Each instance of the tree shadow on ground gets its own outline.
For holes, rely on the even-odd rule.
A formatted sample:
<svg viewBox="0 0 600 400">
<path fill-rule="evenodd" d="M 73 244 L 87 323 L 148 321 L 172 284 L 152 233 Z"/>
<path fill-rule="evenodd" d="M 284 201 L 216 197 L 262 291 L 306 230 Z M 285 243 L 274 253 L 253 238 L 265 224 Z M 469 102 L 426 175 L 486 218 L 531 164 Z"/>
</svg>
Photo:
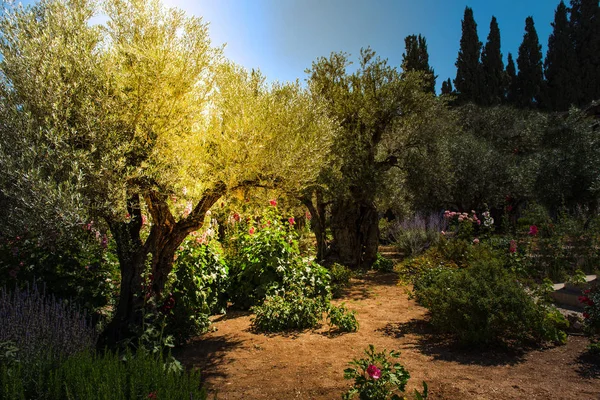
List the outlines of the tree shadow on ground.
<svg viewBox="0 0 600 400">
<path fill-rule="evenodd" d="M 483 349 L 462 346 L 458 344 L 451 336 L 437 333 L 429 321 L 416 319 L 411 319 L 410 321 L 402 323 L 389 323 L 383 328 L 378 330 L 386 335 L 399 339 L 409 336 L 415 339 L 414 346 L 422 353 L 431 357 L 437 361 L 442 361 L 455 362 L 460 364 L 469 365 L 491 366 L 514 365 L 521 363 L 525 360 L 526 349 L 520 348 L 507 348 L 501 347 L 490 349 Z"/>
<path fill-rule="evenodd" d="M 223 337 L 201 337 L 197 338 L 182 348 L 176 350 L 173 355 L 185 365 L 190 367 L 199 368 L 202 382 L 215 377 L 225 377 L 226 375 L 219 367 L 225 364 L 225 359 L 227 354 L 242 345 L 244 342 L 230 335 Z"/>
<path fill-rule="evenodd" d="M 600 379 L 600 355 L 591 354 L 588 350 L 579 356 L 575 361 L 577 366 L 576 369 L 577 373 L 582 377 L 586 379 Z"/>
<path fill-rule="evenodd" d="M 340 296 L 336 296 L 338 300 L 349 300 L 356 301 L 365 300 L 373 297 L 374 288 L 378 286 L 397 286 L 399 279 L 398 274 L 394 272 L 387 273 L 374 271 L 369 271 L 352 279 L 350 286 L 344 287 L 340 290 Z"/>
<path fill-rule="evenodd" d="M 251 312 L 246 310 L 241 310 L 229 309 L 228 308 L 227 313 L 220 315 L 215 316 L 214 319 L 211 316 L 211 323 L 221 322 L 222 321 L 230 320 L 251 315 Z"/>
</svg>

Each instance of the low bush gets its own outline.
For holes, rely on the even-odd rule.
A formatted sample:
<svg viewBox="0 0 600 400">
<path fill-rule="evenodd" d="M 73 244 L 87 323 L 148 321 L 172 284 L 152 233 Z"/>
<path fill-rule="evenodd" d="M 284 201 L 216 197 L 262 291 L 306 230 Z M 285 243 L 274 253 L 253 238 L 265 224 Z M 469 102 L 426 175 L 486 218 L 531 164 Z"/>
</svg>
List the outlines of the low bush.
<svg viewBox="0 0 600 400">
<path fill-rule="evenodd" d="M 392 363 L 385 351 L 381 352 L 376 352 L 373 345 L 369 345 L 369 349 L 365 351 L 367 358 L 355 359 L 349 364 L 353 367 L 345 369 L 344 374 L 344 379 L 353 379 L 355 384 L 341 397 L 346 400 L 353 399 L 357 394 L 360 400 L 373 400 L 404 399 L 399 395 L 405 392 L 406 386 L 410 377 L 409 372 L 398 362 Z M 415 397 L 420 400 L 427 398 L 427 385 L 423 381 L 424 389 L 423 394 L 415 390 Z M 399 353 L 391 350 L 388 355 L 393 359 L 399 358 Z"/>
<path fill-rule="evenodd" d="M 290 330 L 300 330 L 317 327 L 322 318 L 322 314 L 327 308 L 327 300 L 321 297 L 309 297 L 300 289 L 292 289 L 281 294 L 271 295 L 267 296 L 263 304 L 252 307 L 251 311 L 257 315 L 251 320 L 253 328 L 260 332 L 280 332 Z"/>
<path fill-rule="evenodd" d="M 415 287 L 415 296 L 420 303 L 429 309 L 432 325 L 442 332 L 453 334 L 464 345 L 486 346 L 500 344 L 507 345 L 516 345 L 547 340 L 558 341 L 565 340 L 560 328 L 565 321 L 544 304 L 535 302 L 533 298 L 517 280 L 515 276 L 505 269 L 499 260 L 487 260 L 480 262 L 474 262 L 470 267 L 462 269 L 436 268 L 431 270 L 417 281 Z"/>
<path fill-rule="evenodd" d="M 19 363 L 12 365 L 0 364 L 0 399 L 93 400 L 170 399 L 174 400 L 187 399 L 206 399 L 206 393 L 200 386 L 200 378 L 198 372 L 182 373 L 165 370 L 163 359 L 142 351 L 133 354 L 129 351 L 122 355 L 110 352 L 98 355 L 85 351 L 71 356 L 53 368 L 35 368 L 35 377 L 33 381 L 25 379 L 28 367 Z"/>
<path fill-rule="evenodd" d="M 333 298 L 337 298 L 341 296 L 344 288 L 348 287 L 350 283 L 350 279 L 353 275 L 353 271 L 347 267 L 338 263 L 334 263 L 329 269 L 330 280 L 331 286 L 331 293 Z"/>
<path fill-rule="evenodd" d="M 334 328 L 340 332 L 354 332 L 358 331 L 359 324 L 356 318 L 356 312 L 347 309 L 344 304 L 339 306 L 335 306 L 331 305 L 329 308 L 327 317 L 329 321 L 330 326 Z"/>
<path fill-rule="evenodd" d="M 375 262 L 372 267 L 373 270 L 384 272 L 392 272 L 394 269 L 394 261 L 390 259 L 386 258 L 379 253 L 377 253 L 377 257 Z"/>
<path fill-rule="evenodd" d="M 590 337 L 590 353 L 596 356 L 600 357 L 600 285 L 596 285 L 587 290 L 585 290 L 583 295 L 578 300 L 584 305 L 584 311 L 583 315 L 584 319 L 584 326 L 586 334 Z"/>
</svg>

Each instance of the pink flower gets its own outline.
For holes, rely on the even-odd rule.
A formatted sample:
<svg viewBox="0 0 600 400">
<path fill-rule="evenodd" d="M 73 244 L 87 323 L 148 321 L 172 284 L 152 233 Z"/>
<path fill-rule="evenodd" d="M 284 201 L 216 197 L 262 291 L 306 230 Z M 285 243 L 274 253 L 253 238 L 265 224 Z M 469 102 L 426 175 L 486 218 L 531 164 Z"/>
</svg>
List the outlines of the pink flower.
<svg viewBox="0 0 600 400">
<path fill-rule="evenodd" d="M 240 220 L 240 214 L 236 212 L 236 213 L 233 214 L 233 219 L 237 222 L 241 221 Z"/>
<path fill-rule="evenodd" d="M 147 398 L 150 399 L 157 399 L 157 395 L 156 391 L 154 392 L 152 392 L 148 394 Z"/>
<path fill-rule="evenodd" d="M 369 365 L 366 371 L 370 378 L 377 380 L 378 379 L 381 377 L 381 370 L 374 365 L 370 364 L 372 365 Z"/>
<path fill-rule="evenodd" d="M 188 201 L 185 208 L 183 212 L 183 217 L 185 217 L 189 216 L 192 211 L 192 202 L 190 201 Z"/>
<path fill-rule="evenodd" d="M 441 231 L 441 234 L 445 236 L 446 234 L 446 232 L 445 231 Z"/>
<path fill-rule="evenodd" d="M 534 236 L 538 234 L 538 229 L 536 225 L 531 225 L 529 231 L 529 235 L 530 235 Z"/>
<path fill-rule="evenodd" d="M 478 238 L 474 238 L 476 239 L 473 239 L 473 244 L 479 244 L 479 242 L 480 242 Z"/>
<path fill-rule="evenodd" d="M 147 217 L 144 215 L 142 215 L 142 223 L 144 226 L 147 222 Z"/>
<path fill-rule="evenodd" d="M 311 216 L 310 212 L 306 211 L 305 213 L 305 217 L 307 220 L 311 220 L 312 216 Z"/>
<path fill-rule="evenodd" d="M 288 221 L 290 225 L 294 225 L 295 224 L 295 220 L 294 217 L 290 217 L 289 219 L 288 217 Z"/>
<path fill-rule="evenodd" d="M 511 240 L 510 242 L 509 249 L 510 253 L 515 253 L 517 250 L 517 242 L 515 240 Z"/>
<path fill-rule="evenodd" d="M 271 206 L 276 207 L 277 205 L 277 200 L 275 199 L 271 199 L 269 202 Z"/>
<path fill-rule="evenodd" d="M 253 227 L 251 227 L 248 232 L 249 232 L 250 235 L 253 235 L 255 232 L 255 228 Z"/>
</svg>

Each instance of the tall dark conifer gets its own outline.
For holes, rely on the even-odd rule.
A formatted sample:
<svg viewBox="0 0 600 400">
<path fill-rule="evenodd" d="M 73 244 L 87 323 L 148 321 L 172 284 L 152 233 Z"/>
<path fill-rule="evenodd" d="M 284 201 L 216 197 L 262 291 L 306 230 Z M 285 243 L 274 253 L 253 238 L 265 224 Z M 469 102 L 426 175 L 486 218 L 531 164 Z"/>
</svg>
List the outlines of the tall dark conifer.
<svg viewBox="0 0 600 400">
<path fill-rule="evenodd" d="M 554 23 L 552 23 L 553 31 L 549 37 L 548 42 L 548 49 L 544 65 L 545 69 L 546 87 L 545 101 L 544 108 L 554 111 L 566 111 L 573 104 L 577 105 L 579 101 L 581 86 L 580 76 L 578 70 L 578 62 L 572 40 L 571 29 L 568 18 L 568 9 L 562 0 L 555 11 Z"/>
<path fill-rule="evenodd" d="M 571 28 L 572 37 L 579 66 L 579 75 L 581 79 L 581 84 L 579 88 L 581 95 L 579 102 L 580 105 L 585 105 L 592 101 L 600 98 L 600 13 L 598 0 L 571 0 Z"/>
<path fill-rule="evenodd" d="M 516 105 L 517 97 L 517 76 L 515 64 L 511 52 L 508 53 L 505 80 L 506 94 L 505 96 L 506 102 L 513 105 Z"/>
<path fill-rule="evenodd" d="M 536 107 L 540 102 L 543 84 L 542 55 L 538 37 L 532 17 L 527 17 L 523 41 L 519 48 L 519 54 L 517 59 L 517 63 L 519 71 L 517 77 L 517 105 L 521 107 Z"/>
<path fill-rule="evenodd" d="M 452 93 L 453 89 L 452 87 L 452 83 L 450 78 L 446 79 L 448 80 L 442 82 L 441 90 L 441 94 L 443 95 L 447 95 Z"/>
<path fill-rule="evenodd" d="M 460 42 L 460 48 L 456 62 L 457 74 L 454 83 L 455 88 L 458 93 L 460 102 L 474 102 L 479 103 L 481 99 L 482 86 L 481 77 L 480 55 L 482 43 L 478 40 L 477 27 L 473 14 L 473 10 L 469 7 L 465 7 L 464 18 L 462 21 L 462 36 Z"/>
<path fill-rule="evenodd" d="M 482 94 L 482 103 L 486 105 L 493 105 L 500 104 L 504 97 L 505 88 L 504 87 L 504 65 L 502 60 L 500 32 L 496 18 L 492 16 L 488 38 L 481 55 L 483 84 L 484 90 Z"/>
<path fill-rule="evenodd" d="M 421 71 L 425 73 L 424 89 L 432 93 L 435 93 L 435 85 L 436 77 L 433 69 L 429 64 L 429 57 L 425 38 L 419 34 L 420 35 L 410 35 L 405 38 L 405 52 L 403 55 L 402 67 L 403 71 Z"/>
</svg>

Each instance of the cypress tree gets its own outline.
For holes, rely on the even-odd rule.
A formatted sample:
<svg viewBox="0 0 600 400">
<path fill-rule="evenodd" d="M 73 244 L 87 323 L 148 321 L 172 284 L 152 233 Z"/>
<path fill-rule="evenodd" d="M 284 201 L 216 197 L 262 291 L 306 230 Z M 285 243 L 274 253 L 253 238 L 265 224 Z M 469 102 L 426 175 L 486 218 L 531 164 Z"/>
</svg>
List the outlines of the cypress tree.
<svg viewBox="0 0 600 400">
<path fill-rule="evenodd" d="M 479 103 L 481 99 L 481 78 L 480 55 L 482 43 L 478 40 L 477 26 L 473 16 L 473 10 L 469 7 L 465 7 L 464 18 L 462 21 L 462 36 L 460 42 L 460 48 L 456 62 L 457 74 L 454 83 L 455 88 L 458 93 L 460 102 L 467 102 L 471 101 Z"/>
<path fill-rule="evenodd" d="M 521 107 L 533 107 L 539 104 L 543 85 L 542 55 L 538 37 L 532 16 L 526 18 L 525 34 L 522 43 L 519 48 L 519 54 L 517 59 L 517 63 L 519 71 L 517 77 L 517 105 Z"/>
<path fill-rule="evenodd" d="M 515 64 L 511 53 L 509 51 L 507 61 L 506 72 L 505 76 L 506 80 L 505 82 L 506 92 L 505 98 L 507 103 L 515 105 L 517 97 L 517 77 Z"/>
<path fill-rule="evenodd" d="M 447 95 L 452 93 L 453 89 L 452 87 L 452 83 L 450 78 L 446 79 L 448 80 L 442 82 L 441 90 L 441 94 L 443 95 Z"/>
<path fill-rule="evenodd" d="M 402 67 L 403 71 L 423 71 L 425 74 L 424 90 L 435 93 L 435 85 L 436 77 L 433 68 L 430 67 L 429 62 L 429 57 L 425 38 L 419 34 L 420 35 L 410 35 L 405 38 L 405 52 L 403 55 Z"/>
<path fill-rule="evenodd" d="M 496 18 L 493 15 L 490 25 L 490 32 L 488 36 L 486 44 L 481 54 L 483 80 L 484 88 L 482 100 L 483 104 L 488 105 L 493 105 L 500 104 L 504 97 L 504 65 L 502 60 L 500 32 Z"/>
<path fill-rule="evenodd" d="M 578 89 L 581 95 L 579 101 L 579 105 L 587 105 L 589 102 L 600 98 L 600 14 L 598 0 L 571 0 L 571 20 L 572 38 L 579 67 L 579 75 L 581 79 L 581 84 Z"/>
<path fill-rule="evenodd" d="M 568 18 L 568 11 L 566 6 L 562 0 L 555 11 L 554 23 L 552 23 L 553 31 L 549 37 L 548 42 L 548 49 L 544 63 L 546 83 L 545 108 L 554 111 L 566 111 L 573 104 L 578 104 L 581 86 L 578 69 L 578 62 L 573 44 L 571 38 L 571 29 Z"/>
</svg>

